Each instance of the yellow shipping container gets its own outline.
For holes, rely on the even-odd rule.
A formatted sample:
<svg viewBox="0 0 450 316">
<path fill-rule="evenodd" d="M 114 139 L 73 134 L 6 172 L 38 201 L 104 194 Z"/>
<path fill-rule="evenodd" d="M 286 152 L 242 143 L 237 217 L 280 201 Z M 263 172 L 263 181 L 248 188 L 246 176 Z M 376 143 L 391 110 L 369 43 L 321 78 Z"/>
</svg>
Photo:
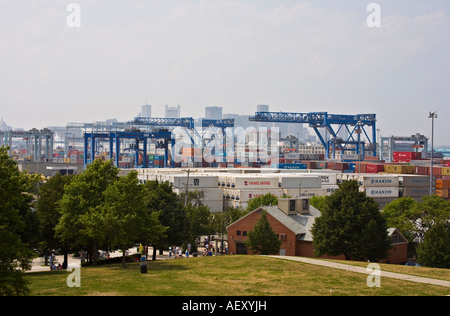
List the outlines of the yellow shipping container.
<svg viewBox="0 0 450 316">
<path fill-rule="evenodd" d="M 445 198 L 449 198 L 449 190 L 447 189 L 436 189 L 436 194 L 437 196 Z"/>
<path fill-rule="evenodd" d="M 414 166 L 400 165 L 393 165 L 385 164 L 384 167 L 384 171 L 388 173 L 397 174 L 403 174 L 414 173 Z"/>
<path fill-rule="evenodd" d="M 442 175 L 450 175 L 450 167 L 442 167 L 441 171 L 442 173 Z"/>
</svg>

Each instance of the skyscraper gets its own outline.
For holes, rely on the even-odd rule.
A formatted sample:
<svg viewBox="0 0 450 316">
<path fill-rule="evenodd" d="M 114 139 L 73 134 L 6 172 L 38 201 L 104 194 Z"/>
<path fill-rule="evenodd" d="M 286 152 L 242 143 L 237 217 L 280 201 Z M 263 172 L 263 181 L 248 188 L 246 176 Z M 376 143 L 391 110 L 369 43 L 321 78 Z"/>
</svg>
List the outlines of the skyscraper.
<svg viewBox="0 0 450 316">
<path fill-rule="evenodd" d="M 168 118 L 179 118 L 180 116 L 180 105 L 177 105 L 177 107 L 170 107 L 167 105 L 165 105 L 165 117 Z"/>
<path fill-rule="evenodd" d="M 145 104 L 146 105 L 142 105 L 141 112 L 141 117 L 151 117 L 151 105 Z"/>
<path fill-rule="evenodd" d="M 205 108 L 205 118 L 208 119 L 222 119 L 222 107 L 216 106 L 208 106 L 206 107 Z"/>
</svg>

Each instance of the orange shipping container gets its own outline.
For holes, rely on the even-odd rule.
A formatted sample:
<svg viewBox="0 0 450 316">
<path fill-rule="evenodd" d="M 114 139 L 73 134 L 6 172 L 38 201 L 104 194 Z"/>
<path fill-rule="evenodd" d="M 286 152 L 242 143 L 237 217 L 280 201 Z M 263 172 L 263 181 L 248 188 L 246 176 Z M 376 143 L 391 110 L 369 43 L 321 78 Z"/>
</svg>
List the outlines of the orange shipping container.
<svg viewBox="0 0 450 316">
<path fill-rule="evenodd" d="M 436 180 L 436 189 L 449 189 L 449 183 L 450 181 L 449 180 L 445 180 L 441 179 L 440 180 Z"/>
<path fill-rule="evenodd" d="M 436 189 L 436 194 L 437 196 L 445 198 L 449 198 L 449 190 L 447 189 Z"/>
</svg>

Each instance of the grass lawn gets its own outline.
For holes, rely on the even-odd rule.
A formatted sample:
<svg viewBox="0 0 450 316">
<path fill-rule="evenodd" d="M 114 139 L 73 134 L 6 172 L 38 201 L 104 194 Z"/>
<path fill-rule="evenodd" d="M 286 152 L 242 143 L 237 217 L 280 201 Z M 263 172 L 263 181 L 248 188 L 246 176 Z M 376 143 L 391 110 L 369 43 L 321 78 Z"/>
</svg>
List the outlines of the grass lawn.
<svg viewBox="0 0 450 316">
<path fill-rule="evenodd" d="M 69 271 L 54 271 L 29 273 L 24 276 L 31 282 L 30 286 L 32 295 L 68 295 L 77 296 L 81 295 L 152 296 L 303 296 L 355 295 L 380 296 L 394 295 L 398 296 L 415 295 L 423 296 L 430 295 L 450 295 L 450 288 L 436 286 L 385 278 L 381 277 L 381 288 L 371 288 L 366 285 L 367 275 L 297 262 L 265 257 L 235 255 L 191 258 L 176 260 L 147 261 L 149 273 L 141 274 L 139 263 L 127 263 L 127 267 L 123 268 L 118 264 L 81 268 L 81 286 L 70 288 L 66 283 Z M 416 267 L 403 267 L 413 272 Z"/>
</svg>

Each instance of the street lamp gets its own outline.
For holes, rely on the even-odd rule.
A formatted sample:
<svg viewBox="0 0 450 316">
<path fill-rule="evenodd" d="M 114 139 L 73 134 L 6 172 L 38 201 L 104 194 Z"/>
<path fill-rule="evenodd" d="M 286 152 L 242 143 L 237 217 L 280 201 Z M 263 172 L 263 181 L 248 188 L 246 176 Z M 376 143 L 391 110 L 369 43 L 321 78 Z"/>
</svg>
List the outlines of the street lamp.
<svg viewBox="0 0 450 316">
<path fill-rule="evenodd" d="M 430 196 L 432 195 L 433 181 L 433 165 L 434 159 L 433 155 L 434 149 L 434 119 L 438 117 L 437 115 L 437 111 L 432 111 L 434 112 L 429 112 L 428 118 L 430 118 L 432 119 L 432 123 L 431 142 L 431 159 L 430 178 Z"/>
</svg>

